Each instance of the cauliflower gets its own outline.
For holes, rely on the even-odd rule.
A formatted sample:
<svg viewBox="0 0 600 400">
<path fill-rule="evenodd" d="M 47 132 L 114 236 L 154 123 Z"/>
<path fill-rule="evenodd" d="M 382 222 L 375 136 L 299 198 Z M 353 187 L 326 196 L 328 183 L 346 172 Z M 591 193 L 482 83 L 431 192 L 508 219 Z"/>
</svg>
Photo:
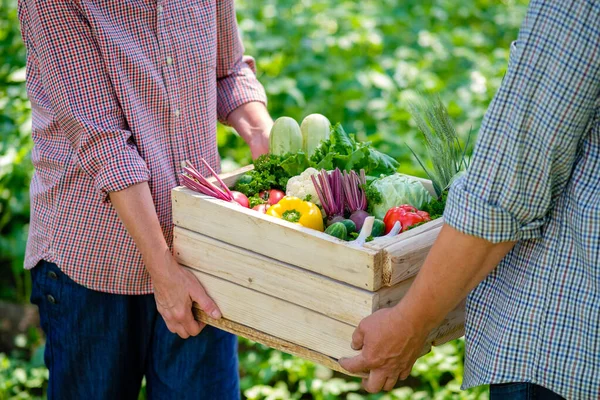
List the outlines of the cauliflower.
<svg viewBox="0 0 600 400">
<path fill-rule="evenodd" d="M 294 196 L 303 200 L 307 200 L 321 207 L 321 204 L 315 188 L 311 178 L 312 175 L 316 175 L 320 172 L 314 168 L 309 168 L 300 174 L 300 175 L 290 178 L 287 184 L 286 191 L 286 196 Z"/>
</svg>

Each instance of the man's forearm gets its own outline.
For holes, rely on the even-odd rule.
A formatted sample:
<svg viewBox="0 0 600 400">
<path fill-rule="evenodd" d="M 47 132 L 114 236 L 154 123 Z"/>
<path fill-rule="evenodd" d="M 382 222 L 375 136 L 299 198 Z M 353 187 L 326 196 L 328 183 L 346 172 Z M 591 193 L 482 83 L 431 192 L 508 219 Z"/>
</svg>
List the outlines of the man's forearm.
<svg viewBox="0 0 600 400">
<path fill-rule="evenodd" d="M 404 322 L 408 318 L 410 322 L 419 325 L 424 332 L 429 332 L 441 323 L 444 317 L 458 305 L 478 283 L 482 281 L 500 262 L 513 247 L 516 242 L 506 242 L 495 244 L 479 238 L 464 234 L 447 225 L 444 225 L 421 270 L 404 299 L 396 306 L 396 310 L 401 314 Z"/>
<path fill-rule="evenodd" d="M 239 134 L 248 144 L 252 143 L 256 138 L 258 136 L 262 136 L 269 133 L 272 126 L 273 122 L 264 104 L 260 102 L 249 102 L 237 108 L 229 114 L 227 121 Z"/>
<path fill-rule="evenodd" d="M 171 264 L 160 261 L 166 261 L 170 255 L 170 251 L 164 237 L 157 215 L 149 187 L 147 182 L 143 182 L 129 187 L 123 190 L 109 193 L 111 201 L 127 230 L 134 240 L 138 249 L 143 256 L 146 267 L 151 275 L 160 275 L 168 273 L 168 271 L 161 271 L 154 266 Z"/>
</svg>

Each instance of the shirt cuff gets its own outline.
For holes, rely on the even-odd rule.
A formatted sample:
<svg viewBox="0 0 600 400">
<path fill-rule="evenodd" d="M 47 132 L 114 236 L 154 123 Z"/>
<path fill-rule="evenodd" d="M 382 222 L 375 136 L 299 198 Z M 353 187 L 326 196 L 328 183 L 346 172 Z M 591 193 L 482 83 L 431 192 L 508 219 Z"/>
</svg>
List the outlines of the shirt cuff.
<svg viewBox="0 0 600 400">
<path fill-rule="evenodd" d="M 99 193 L 100 197 L 103 202 L 110 202 L 109 193 L 119 191 L 138 183 L 149 181 L 150 177 L 150 172 L 145 162 L 141 157 L 135 147 L 131 145 L 125 145 L 122 150 L 104 164 L 102 168 L 95 178 L 94 183 L 96 189 Z"/>
<path fill-rule="evenodd" d="M 232 72 L 232 73 L 218 80 L 217 87 L 218 98 L 217 101 L 217 112 L 219 121 L 225 125 L 227 122 L 227 118 L 232 111 L 244 104 L 255 101 L 260 102 L 267 106 L 267 98 L 263 87 L 257 79 L 255 73 L 255 67 L 254 60 L 248 56 L 244 58 Z"/>
<path fill-rule="evenodd" d="M 473 236 L 479 237 L 494 243 L 534 239 L 541 237 L 545 220 L 535 220 L 528 222 L 519 221 L 511 212 L 500 206 L 487 201 L 467 190 L 468 173 L 456 180 L 451 189 L 448 196 L 444 213 L 444 221 L 458 231 Z"/>
</svg>

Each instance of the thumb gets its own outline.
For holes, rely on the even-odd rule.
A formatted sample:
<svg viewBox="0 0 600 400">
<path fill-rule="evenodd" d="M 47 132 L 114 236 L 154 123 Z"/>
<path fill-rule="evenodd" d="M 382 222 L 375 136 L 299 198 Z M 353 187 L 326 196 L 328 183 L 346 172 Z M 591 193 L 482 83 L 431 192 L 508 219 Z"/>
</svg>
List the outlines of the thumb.
<svg viewBox="0 0 600 400">
<path fill-rule="evenodd" d="M 357 355 L 357 356 L 349 358 L 342 358 L 338 361 L 341 367 L 348 371 L 352 373 L 358 373 L 367 371 L 367 365 L 366 361 L 362 355 L 362 354 Z"/>
<path fill-rule="evenodd" d="M 222 316 L 222 314 L 215 302 L 212 300 L 196 277 L 192 275 L 190 278 L 194 280 L 191 287 L 189 291 L 189 295 L 193 302 L 196 302 L 201 310 L 214 319 L 220 319 Z"/>
<path fill-rule="evenodd" d="M 364 333 L 360 325 L 354 330 L 352 337 L 351 349 L 355 350 L 361 350 L 363 347 L 364 337 Z"/>
</svg>

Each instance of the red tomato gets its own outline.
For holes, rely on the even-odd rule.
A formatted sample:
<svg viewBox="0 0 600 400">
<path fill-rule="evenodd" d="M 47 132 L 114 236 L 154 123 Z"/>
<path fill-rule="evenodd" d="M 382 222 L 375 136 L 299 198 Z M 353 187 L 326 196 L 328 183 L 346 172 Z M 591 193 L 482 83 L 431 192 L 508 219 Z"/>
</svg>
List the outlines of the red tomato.
<svg viewBox="0 0 600 400">
<path fill-rule="evenodd" d="M 384 217 L 385 231 L 386 234 L 390 232 L 397 221 L 400 222 L 402 228 L 402 232 L 406 231 L 411 226 L 423 222 L 429 221 L 430 217 L 428 213 L 423 211 L 419 211 L 415 208 L 409 205 L 401 205 L 403 206 L 394 207 L 389 210 Z"/>
<path fill-rule="evenodd" d="M 233 191 L 232 190 L 233 200 L 242 206 L 246 208 L 249 208 L 249 200 L 243 193 L 235 191 Z"/>
<path fill-rule="evenodd" d="M 263 199 L 265 201 L 270 205 L 274 205 L 278 203 L 284 196 L 285 198 L 285 194 L 283 191 L 276 189 L 271 189 L 267 191 L 262 191 L 259 193 L 259 197 Z"/>
<path fill-rule="evenodd" d="M 261 213 L 265 214 L 267 210 L 270 207 L 266 204 L 259 204 L 255 206 L 252 209 Z"/>
</svg>

